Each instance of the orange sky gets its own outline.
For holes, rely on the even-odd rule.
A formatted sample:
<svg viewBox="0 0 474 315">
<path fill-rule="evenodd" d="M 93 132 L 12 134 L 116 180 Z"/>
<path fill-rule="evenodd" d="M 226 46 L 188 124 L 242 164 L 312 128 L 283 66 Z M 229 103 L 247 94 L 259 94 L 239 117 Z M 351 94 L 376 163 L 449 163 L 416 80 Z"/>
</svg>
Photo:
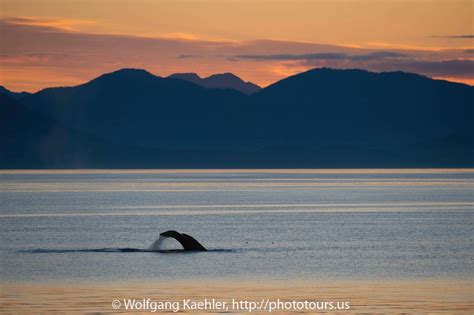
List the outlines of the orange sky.
<svg viewBox="0 0 474 315">
<path fill-rule="evenodd" d="M 339 68 L 362 68 L 375 71 L 400 70 L 474 84 L 473 1 L 445 0 L 384 0 L 311 1 L 307 0 L 102 0 L 0 0 L 0 84 L 16 91 L 22 90 L 33 91 L 50 86 L 79 84 L 100 74 L 125 67 L 144 68 L 157 75 L 164 76 L 176 72 L 196 72 L 203 76 L 219 72 L 232 72 L 247 80 L 263 85 L 267 85 L 284 77 L 311 68 L 323 66 Z"/>
</svg>

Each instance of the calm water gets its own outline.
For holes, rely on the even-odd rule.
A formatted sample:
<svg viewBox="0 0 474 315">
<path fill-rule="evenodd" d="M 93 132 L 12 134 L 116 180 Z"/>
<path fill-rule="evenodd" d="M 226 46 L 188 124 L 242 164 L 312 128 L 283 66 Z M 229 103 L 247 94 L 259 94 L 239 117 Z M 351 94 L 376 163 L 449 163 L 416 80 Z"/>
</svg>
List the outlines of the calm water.
<svg viewBox="0 0 474 315">
<path fill-rule="evenodd" d="M 266 279 L 348 279 L 461 278 L 474 277 L 474 170 L 325 171 L 309 170 L 283 170 L 279 171 L 154 171 L 0 172 L 0 281 L 82 280 L 93 281 L 113 280 Z M 173 254 L 138 252 L 124 253 L 117 250 L 123 248 L 145 249 L 158 238 L 159 233 L 170 229 L 190 234 L 212 251 L 201 253 Z"/>
</svg>

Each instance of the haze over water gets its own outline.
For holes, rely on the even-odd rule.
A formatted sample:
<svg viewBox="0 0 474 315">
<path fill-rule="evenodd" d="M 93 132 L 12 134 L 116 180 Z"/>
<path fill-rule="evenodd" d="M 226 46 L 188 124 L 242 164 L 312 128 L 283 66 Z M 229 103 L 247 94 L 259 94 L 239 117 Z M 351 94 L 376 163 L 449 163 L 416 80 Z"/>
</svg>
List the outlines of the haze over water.
<svg viewBox="0 0 474 315">
<path fill-rule="evenodd" d="M 58 171 L 3 171 L 0 175 L 0 279 L 4 281 L 83 280 L 87 281 L 229 279 L 311 280 L 326 279 L 379 279 L 472 278 L 474 254 L 474 169 L 464 170 L 190 170 Z M 202 253 L 170 254 L 143 252 L 120 252 L 124 249 L 147 249 L 158 237 L 159 233 L 171 229 L 190 234 L 211 251 Z"/>
</svg>

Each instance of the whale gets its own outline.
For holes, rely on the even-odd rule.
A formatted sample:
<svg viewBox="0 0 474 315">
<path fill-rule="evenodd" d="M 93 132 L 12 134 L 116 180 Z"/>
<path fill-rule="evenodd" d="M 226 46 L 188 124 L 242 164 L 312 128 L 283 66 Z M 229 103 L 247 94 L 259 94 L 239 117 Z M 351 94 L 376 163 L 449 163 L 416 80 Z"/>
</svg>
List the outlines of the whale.
<svg viewBox="0 0 474 315">
<path fill-rule="evenodd" d="M 162 241 L 166 238 L 172 238 L 179 242 L 183 248 L 183 251 L 207 251 L 207 249 L 191 236 L 187 234 L 178 232 L 174 230 L 168 230 L 168 231 L 161 233 L 159 239 L 150 246 L 149 251 L 161 251 L 161 245 Z"/>
</svg>

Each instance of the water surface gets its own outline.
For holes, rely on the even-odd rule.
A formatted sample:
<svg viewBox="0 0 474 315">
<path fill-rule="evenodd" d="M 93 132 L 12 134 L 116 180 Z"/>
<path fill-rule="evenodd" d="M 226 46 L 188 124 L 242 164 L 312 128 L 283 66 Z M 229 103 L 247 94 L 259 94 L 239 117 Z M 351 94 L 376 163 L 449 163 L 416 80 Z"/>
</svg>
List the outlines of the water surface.
<svg viewBox="0 0 474 315">
<path fill-rule="evenodd" d="M 0 175 L 0 280 L 8 281 L 84 280 L 88 281 L 167 280 L 190 280 L 267 279 L 271 280 L 471 278 L 474 274 L 474 170 L 229 170 L 95 171 L 2 171 Z M 212 251 L 203 253 L 171 254 L 144 252 L 158 237 L 159 233 L 170 229 L 190 234 Z"/>
</svg>

